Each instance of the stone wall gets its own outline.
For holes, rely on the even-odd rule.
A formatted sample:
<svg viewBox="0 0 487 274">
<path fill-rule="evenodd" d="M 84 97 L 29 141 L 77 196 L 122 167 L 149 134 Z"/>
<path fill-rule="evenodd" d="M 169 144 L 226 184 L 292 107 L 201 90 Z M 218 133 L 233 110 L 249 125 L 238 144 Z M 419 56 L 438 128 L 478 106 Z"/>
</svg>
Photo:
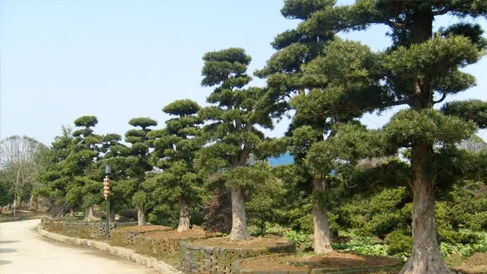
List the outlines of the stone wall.
<svg viewBox="0 0 487 274">
<path fill-rule="evenodd" d="M 182 270 L 186 273 L 209 273 L 213 274 L 232 273 L 232 262 L 248 258 L 264 255 L 279 253 L 294 252 L 294 245 L 291 241 L 286 245 L 263 248 L 234 248 L 212 247 L 206 247 L 193 244 L 190 242 L 181 242 L 180 247 L 181 264 Z"/>
<path fill-rule="evenodd" d="M 106 227 L 105 222 L 85 222 L 78 219 L 67 219 L 65 220 L 61 219 L 43 218 L 41 221 L 42 227 L 47 231 L 59 233 L 66 236 L 89 239 L 104 239 L 106 234 Z M 126 226 L 130 226 L 136 224 L 135 222 L 120 223 L 116 222 L 110 222 L 110 230 L 117 228 Z"/>
<path fill-rule="evenodd" d="M 141 235 L 135 238 L 134 241 L 133 249 L 139 253 L 147 254 L 156 258 L 160 259 L 165 256 L 176 254 L 180 251 L 180 241 L 189 241 L 199 239 L 206 238 L 206 236 L 182 238 L 176 238 L 164 237 L 164 232 L 150 232 L 143 235 Z"/>
</svg>

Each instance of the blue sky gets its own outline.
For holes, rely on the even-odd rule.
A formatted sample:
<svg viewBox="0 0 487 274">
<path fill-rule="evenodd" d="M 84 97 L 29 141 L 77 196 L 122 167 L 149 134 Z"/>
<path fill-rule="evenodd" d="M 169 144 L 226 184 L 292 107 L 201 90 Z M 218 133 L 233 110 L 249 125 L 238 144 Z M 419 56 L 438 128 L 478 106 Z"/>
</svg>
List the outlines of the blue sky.
<svg viewBox="0 0 487 274">
<path fill-rule="evenodd" d="M 0 44 L 1 60 L 0 139 L 5 138 L 14 134 L 27 135 L 48 144 L 61 132 L 61 125 L 71 125 L 76 118 L 83 115 L 96 115 L 100 121 L 95 130 L 99 133 L 123 133 L 129 129 L 128 121 L 132 118 L 141 116 L 155 118 L 161 126 L 167 118 L 161 111 L 162 107 L 176 99 L 190 98 L 204 104 L 205 98 L 212 90 L 200 87 L 202 62 L 201 58 L 205 52 L 232 47 L 244 47 L 253 59 L 249 72 L 262 67 L 273 52 L 270 43 L 279 32 L 295 27 L 298 21 L 286 20 L 280 15 L 283 0 L 247 1 L 190 0 L 128 1 L 90 1 L 86 0 L 68 1 L 24 1 L 2 0 L 0 4 Z M 477 98 L 487 100 L 487 57 L 465 70 L 477 76 L 478 86 L 451 99 Z M 343 37 L 362 41 L 377 51 L 387 47 L 389 40 L 384 34 L 387 29 L 383 27 L 373 27 L 368 32 L 343 34 Z M 389 119 L 391 111 L 380 117 L 369 115 L 362 120 L 371 127 L 379 127 Z M 285 122 L 278 125 L 273 132 L 267 132 L 271 136 L 281 136 L 287 127 Z M 457 21 L 447 16 L 439 19 L 436 26 Z M 251 84 L 260 86 L 265 82 L 256 78 Z M 487 30 L 487 22 L 483 19 L 482 26 Z M 352 0 L 342 0 L 346 4 Z"/>
</svg>

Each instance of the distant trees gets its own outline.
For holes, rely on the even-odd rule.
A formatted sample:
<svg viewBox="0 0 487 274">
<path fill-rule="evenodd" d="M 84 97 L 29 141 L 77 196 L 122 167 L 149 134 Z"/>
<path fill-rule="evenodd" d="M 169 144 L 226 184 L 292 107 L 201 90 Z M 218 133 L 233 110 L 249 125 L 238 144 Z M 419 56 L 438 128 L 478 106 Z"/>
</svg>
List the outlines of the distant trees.
<svg viewBox="0 0 487 274">
<path fill-rule="evenodd" d="M 0 142 L 0 175 L 0 190 L 2 193 L 1 206 L 13 203 L 14 216 L 17 207 L 20 207 L 23 199 L 32 199 L 34 192 L 38 187 L 36 178 L 43 165 L 43 154 L 47 153 L 47 149 L 43 144 L 32 138 L 25 136 L 12 136 L 5 139 Z"/>
</svg>

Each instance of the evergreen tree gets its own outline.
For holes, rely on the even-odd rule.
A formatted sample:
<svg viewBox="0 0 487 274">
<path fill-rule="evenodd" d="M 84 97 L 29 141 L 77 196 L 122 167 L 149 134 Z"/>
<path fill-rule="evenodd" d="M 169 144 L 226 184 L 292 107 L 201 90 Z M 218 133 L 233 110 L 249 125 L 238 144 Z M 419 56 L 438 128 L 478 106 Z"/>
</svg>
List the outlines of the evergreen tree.
<svg viewBox="0 0 487 274">
<path fill-rule="evenodd" d="M 102 199 L 100 183 L 100 179 L 104 176 L 100 172 L 98 159 L 100 151 L 99 147 L 101 140 L 101 136 L 93 133 L 93 128 L 98 123 L 98 119 L 94 116 L 82 116 L 74 121 L 75 126 L 80 129 L 73 131 L 74 141 L 70 154 L 66 159 L 63 164 L 68 170 L 73 177 L 73 181 L 68 185 L 70 186 L 67 195 L 80 202 L 81 208 L 86 209 L 85 219 L 89 221 L 94 219 L 93 206 L 101 202 Z"/>
<path fill-rule="evenodd" d="M 383 24 L 391 29 L 392 44 L 387 50 L 377 53 L 355 42 L 335 40 L 323 49 L 323 54 L 307 65 L 303 81 L 314 85 L 330 79 L 355 79 L 360 84 L 356 86 L 339 85 L 333 92 L 324 92 L 318 98 L 310 96 L 309 101 L 328 100 L 327 104 L 349 109 L 351 113 L 365 111 L 379 111 L 396 105 L 407 105 L 409 109 L 398 112 L 384 129 L 384 134 L 389 146 L 396 148 L 411 148 L 411 162 L 412 176 L 410 183 L 413 195 L 413 214 L 412 221 L 413 247 L 411 257 L 400 273 L 449 273 L 450 271 L 442 260 L 438 243 L 435 222 L 435 190 L 438 174 L 436 162 L 441 153 L 434 149 L 435 145 L 455 143 L 469 136 L 475 129 L 475 124 L 453 116 L 445 115 L 433 109 L 434 105 L 440 103 L 450 94 L 456 94 L 474 85 L 475 79 L 470 75 L 460 71 L 461 67 L 477 62 L 481 57 L 486 45 L 479 26 L 472 24 L 456 24 L 442 29 L 434 34 L 432 24 L 435 17 L 445 14 L 476 17 L 487 15 L 487 2 L 474 0 L 458 1 L 408 1 L 359 0 L 353 5 L 337 6 L 332 2 L 306 17 L 296 30 L 311 35 L 322 35 L 352 30 L 363 30 L 374 24 Z M 328 167 L 324 165 L 329 158 L 320 156 L 328 145 L 321 142 L 310 149 L 316 151 L 308 160 L 315 171 L 323 175 Z M 292 0 L 285 3 L 303 9 L 315 1 Z M 310 111 L 327 111 L 318 104 L 310 104 Z M 367 139 L 352 145 L 361 146 L 371 139 Z M 350 71 L 351 64 L 361 65 L 359 69 L 354 65 Z M 365 150 L 374 150 L 372 144 Z M 350 129 L 350 136 L 357 135 Z M 331 55 L 337 58 L 327 58 Z"/>
<path fill-rule="evenodd" d="M 155 177 L 157 188 L 161 188 L 162 198 L 171 201 L 177 201 L 179 206 L 179 222 L 177 232 L 185 231 L 190 229 L 189 208 L 198 204 L 202 183 L 197 171 L 194 166 L 194 160 L 196 152 L 200 149 L 201 145 L 200 137 L 202 132 L 199 126 L 200 122 L 196 115 L 200 108 L 198 104 L 190 99 L 185 100 L 177 100 L 169 104 L 163 108 L 163 112 L 177 117 L 167 120 L 165 129 L 152 131 L 149 137 L 154 138 L 153 144 L 154 148 L 152 155 L 153 161 L 155 166 L 162 169 L 162 173 L 158 173 Z"/>
<path fill-rule="evenodd" d="M 230 240 L 247 240 L 250 236 L 247 229 L 244 190 L 255 183 L 250 178 L 259 173 L 246 165 L 250 154 L 254 152 L 264 136 L 256 127 L 272 128 L 272 121 L 266 115 L 262 115 L 255 110 L 256 103 L 263 94 L 263 90 L 258 88 L 244 88 L 252 78 L 246 74 L 247 67 L 251 60 L 244 50 L 239 48 L 230 48 L 224 50 L 206 53 L 203 58 L 205 62 L 202 73 L 204 77 L 201 85 L 210 87 L 217 86 L 207 98 L 207 102 L 214 105 L 200 109 L 199 115 L 207 124 L 204 128 L 206 137 L 209 144 L 199 152 L 199 164 L 210 174 L 219 173 L 225 184 L 230 189 L 232 205 L 232 229 L 230 235 Z"/>
<path fill-rule="evenodd" d="M 40 173 L 38 179 L 44 187 L 39 192 L 40 195 L 50 198 L 54 205 L 62 208 L 67 207 L 73 216 L 75 210 L 79 209 L 77 204 L 67 198 L 68 186 L 72 179 L 69 173 L 63 172 L 63 169 L 60 164 L 69 156 L 71 147 L 73 143 L 74 139 L 71 128 L 62 126 L 62 136 L 56 136 L 50 147 L 50 151 L 46 165 Z M 59 212 L 54 212 L 55 216 Z"/>
<path fill-rule="evenodd" d="M 124 197 L 131 200 L 132 204 L 137 208 L 138 221 L 138 225 L 142 226 L 146 224 L 145 209 L 145 205 L 147 201 L 147 195 L 143 185 L 145 178 L 147 172 L 152 170 L 153 168 L 149 161 L 150 161 L 149 148 L 150 141 L 147 134 L 151 131 L 150 127 L 158 125 L 156 121 L 152 119 L 144 117 L 140 117 L 138 118 L 134 118 L 129 121 L 130 125 L 137 128 L 127 131 L 125 134 L 125 141 L 131 144 L 129 153 L 125 158 L 125 163 L 127 167 L 125 171 L 127 179 L 120 182 L 120 189 L 123 189 Z"/>
<path fill-rule="evenodd" d="M 116 182 L 127 179 L 126 168 L 127 170 L 127 163 L 124 158 L 129 155 L 130 149 L 125 145 L 121 143 L 122 137 L 118 134 L 111 133 L 102 136 L 100 150 L 103 155 L 102 155 L 99 167 L 99 174 L 103 175 L 104 169 L 107 164 L 111 165 L 110 184 L 110 194 L 108 198 L 110 201 L 110 218 L 113 220 L 115 216 L 115 211 L 118 206 L 119 209 L 126 208 L 130 208 L 131 202 L 124 198 L 124 194 L 123 188 Z"/>
<path fill-rule="evenodd" d="M 364 62 L 353 62 L 356 55 L 364 55 L 364 50 L 359 46 L 351 50 L 348 55 L 341 54 L 339 49 L 335 52 L 328 52 L 326 60 L 322 60 L 320 64 L 340 63 L 340 67 L 328 66 L 326 72 L 320 72 L 319 76 L 309 73 L 316 65 L 316 59 L 324 54 L 325 45 L 336 39 L 333 31 L 322 33 L 309 33 L 296 29 L 287 31 L 278 35 L 272 44 L 277 51 L 269 60 L 264 68 L 256 72 L 258 76 L 266 78 L 269 90 L 264 98 L 259 104 L 260 109 L 270 109 L 275 116 L 279 117 L 291 109 L 295 110 L 292 123 L 283 141 L 289 144 L 287 148 L 293 155 L 301 183 L 299 187 L 309 190 L 307 194 L 311 197 L 314 228 L 314 251 L 318 254 L 324 254 L 332 251 L 327 206 L 331 197 L 326 192 L 332 185 L 327 175 L 337 168 L 335 159 L 340 156 L 341 150 L 333 149 L 334 154 L 328 154 L 329 158 L 326 170 L 322 170 L 321 175 L 313 174 L 306 163 L 306 158 L 310 149 L 314 143 L 327 140 L 332 146 L 337 144 L 332 139 L 341 136 L 337 131 L 341 126 L 348 123 L 359 124 L 354 120 L 363 114 L 365 110 L 355 107 L 349 102 L 335 100 L 344 92 L 355 93 L 369 84 L 360 78 L 361 68 L 373 62 L 372 58 L 366 58 Z M 285 5 L 281 11 L 286 18 L 306 20 L 314 13 L 330 5 L 334 1 L 324 0 L 318 1 L 286 1 Z M 352 75 L 345 77 L 337 76 L 337 71 L 350 71 Z M 356 97 L 355 105 L 360 105 L 365 101 L 362 97 Z M 355 161 L 359 159 L 346 159 Z"/>
</svg>

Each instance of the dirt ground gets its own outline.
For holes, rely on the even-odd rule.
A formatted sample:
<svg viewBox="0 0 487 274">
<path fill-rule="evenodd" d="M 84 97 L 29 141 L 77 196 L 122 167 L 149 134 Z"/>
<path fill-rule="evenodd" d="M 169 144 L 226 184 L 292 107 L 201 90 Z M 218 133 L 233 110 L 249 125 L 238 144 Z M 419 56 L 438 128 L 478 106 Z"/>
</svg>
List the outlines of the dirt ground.
<svg viewBox="0 0 487 274">
<path fill-rule="evenodd" d="M 470 257 L 465 260 L 460 266 L 455 268 L 456 270 L 464 273 L 473 274 L 487 273 L 487 253 L 475 253 Z"/>
<path fill-rule="evenodd" d="M 266 237 L 256 237 L 249 240 L 243 241 L 231 241 L 228 237 L 214 238 L 198 240 L 191 243 L 204 246 L 211 247 L 223 247 L 232 248 L 249 247 L 251 248 L 270 247 L 283 245 L 289 243 L 289 241 L 283 238 L 271 235 Z"/>
<path fill-rule="evenodd" d="M 332 268 L 337 269 L 342 268 L 365 267 L 393 266 L 401 262 L 398 259 L 385 257 L 368 256 L 342 252 L 333 252 L 326 255 L 312 255 L 314 254 L 300 255 L 274 256 L 258 258 L 245 261 L 242 264 L 242 268 L 256 270 L 303 270 L 315 268 Z"/>
</svg>

